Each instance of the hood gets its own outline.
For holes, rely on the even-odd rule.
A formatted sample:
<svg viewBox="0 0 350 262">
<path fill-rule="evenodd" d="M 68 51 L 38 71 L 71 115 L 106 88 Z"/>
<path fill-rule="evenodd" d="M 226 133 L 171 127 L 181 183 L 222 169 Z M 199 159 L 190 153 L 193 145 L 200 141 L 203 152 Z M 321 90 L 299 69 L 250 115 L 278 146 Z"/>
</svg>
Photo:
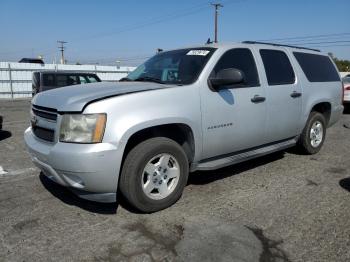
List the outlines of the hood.
<svg viewBox="0 0 350 262">
<path fill-rule="evenodd" d="M 32 101 L 32 104 L 39 106 L 56 109 L 60 112 L 81 112 L 88 103 L 96 100 L 100 100 L 104 98 L 145 91 L 167 88 L 171 86 L 150 82 L 119 82 L 115 83 L 109 82 L 100 82 L 98 83 L 94 83 L 77 85 L 58 88 L 40 93 L 35 96 Z"/>
</svg>

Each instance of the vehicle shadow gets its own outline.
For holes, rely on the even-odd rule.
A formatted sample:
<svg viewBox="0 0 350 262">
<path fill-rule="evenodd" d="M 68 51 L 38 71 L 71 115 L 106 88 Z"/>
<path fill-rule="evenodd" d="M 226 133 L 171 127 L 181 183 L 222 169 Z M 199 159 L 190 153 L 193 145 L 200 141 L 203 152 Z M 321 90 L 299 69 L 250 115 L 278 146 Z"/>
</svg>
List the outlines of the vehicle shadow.
<svg viewBox="0 0 350 262">
<path fill-rule="evenodd" d="M 90 212 L 101 214 L 117 214 L 118 203 L 99 203 L 82 199 L 78 197 L 68 189 L 52 181 L 48 178 L 41 172 L 39 178 L 44 187 L 54 196 L 66 204 L 73 205 Z"/>
<path fill-rule="evenodd" d="M 231 176 L 237 175 L 244 172 L 255 168 L 278 160 L 284 158 L 285 151 L 280 151 L 271 154 L 240 163 L 230 166 L 216 170 L 210 171 L 198 171 L 190 174 L 188 181 L 188 185 L 203 185 L 211 183 L 215 181 L 221 180 Z"/>
<path fill-rule="evenodd" d="M 39 177 L 42 184 L 51 194 L 66 204 L 76 206 L 87 211 L 100 214 L 116 214 L 119 205 L 128 211 L 135 214 L 143 214 L 143 213 L 132 207 L 118 190 L 117 195 L 117 203 L 103 204 L 105 203 L 98 203 L 82 199 L 78 197 L 68 189 L 52 181 L 43 174 L 41 173 Z M 192 173 L 190 173 L 187 185 L 204 185 L 236 175 L 252 169 L 278 160 L 284 158 L 285 151 L 281 151 L 264 156 L 217 170 L 209 171 L 199 171 Z"/>
<path fill-rule="evenodd" d="M 0 141 L 4 140 L 11 137 L 12 135 L 12 133 L 8 131 L 2 130 L 0 130 Z"/>
<path fill-rule="evenodd" d="M 339 182 L 339 185 L 344 189 L 350 192 L 350 177 L 346 177 L 348 178 L 341 179 Z"/>
</svg>

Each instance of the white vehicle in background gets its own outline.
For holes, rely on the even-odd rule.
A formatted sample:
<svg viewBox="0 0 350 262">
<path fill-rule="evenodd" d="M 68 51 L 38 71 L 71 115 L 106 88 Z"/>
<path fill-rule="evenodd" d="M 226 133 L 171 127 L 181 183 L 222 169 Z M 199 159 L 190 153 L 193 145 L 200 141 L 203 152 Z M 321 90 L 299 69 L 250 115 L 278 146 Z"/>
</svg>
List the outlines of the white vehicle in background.
<svg viewBox="0 0 350 262">
<path fill-rule="evenodd" d="M 350 75 L 345 76 L 343 79 L 342 78 L 344 89 L 344 105 L 348 107 L 350 106 Z"/>
</svg>

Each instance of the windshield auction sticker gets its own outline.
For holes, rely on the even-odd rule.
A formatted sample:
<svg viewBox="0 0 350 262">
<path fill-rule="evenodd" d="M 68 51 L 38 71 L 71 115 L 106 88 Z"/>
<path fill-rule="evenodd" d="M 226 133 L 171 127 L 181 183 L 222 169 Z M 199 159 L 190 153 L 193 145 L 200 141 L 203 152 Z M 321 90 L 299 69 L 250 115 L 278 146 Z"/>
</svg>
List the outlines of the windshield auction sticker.
<svg viewBox="0 0 350 262">
<path fill-rule="evenodd" d="M 206 50 L 191 50 L 185 55 L 192 55 L 201 56 L 205 56 L 211 51 Z"/>
</svg>

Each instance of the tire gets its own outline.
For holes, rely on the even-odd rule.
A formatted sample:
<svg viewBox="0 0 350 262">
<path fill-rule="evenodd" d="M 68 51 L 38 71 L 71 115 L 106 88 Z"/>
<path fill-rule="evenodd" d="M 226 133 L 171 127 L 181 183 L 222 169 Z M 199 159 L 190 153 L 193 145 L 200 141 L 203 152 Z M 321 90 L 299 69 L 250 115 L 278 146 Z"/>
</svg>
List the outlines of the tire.
<svg viewBox="0 0 350 262">
<path fill-rule="evenodd" d="M 300 136 L 298 143 L 298 147 L 300 148 L 303 153 L 311 155 L 311 154 L 315 154 L 319 152 L 324 142 L 326 135 L 326 121 L 325 116 L 318 112 L 311 112 L 311 113 L 301 135 Z M 321 126 L 322 131 L 321 138 L 317 139 L 314 136 L 314 140 L 312 137 L 311 131 L 315 126 L 314 130 L 318 131 L 318 124 L 322 125 Z M 313 134 L 315 135 L 314 131 Z"/>
<path fill-rule="evenodd" d="M 179 144 L 172 140 L 164 137 L 158 137 L 149 139 L 135 146 L 128 154 L 125 159 L 122 170 L 119 182 L 119 190 L 128 202 L 134 207 L 140 211 L 146 213 L 155 212 L 166 208 L 174 204 L 181 196 L 188 179 L 189 167 L 187 155 Z M 177 174 L 177 178 L 173 176 Z"/>
</svg>

